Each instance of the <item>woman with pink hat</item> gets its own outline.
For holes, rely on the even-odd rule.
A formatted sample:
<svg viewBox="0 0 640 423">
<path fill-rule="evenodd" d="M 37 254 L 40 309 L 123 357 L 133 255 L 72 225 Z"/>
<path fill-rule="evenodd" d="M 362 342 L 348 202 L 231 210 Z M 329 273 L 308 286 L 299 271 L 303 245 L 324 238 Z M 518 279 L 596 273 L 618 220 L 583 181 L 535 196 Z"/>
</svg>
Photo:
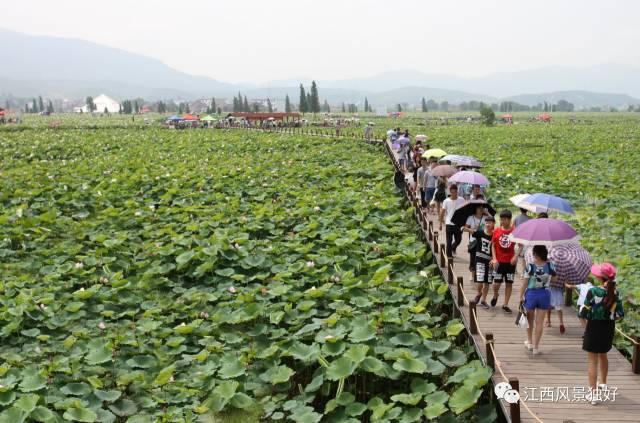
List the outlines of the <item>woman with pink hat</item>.
<svg viewBox="0 0 640 423">
<path fill-rule="evenodd" d="M 611 349 L 615 332 L 615 321 L 623 318 L 624 314 L 622 306 L 616 286 L 616 269 L 611 263 L 602 263 L 591 266 L 591 274 L 603 285 L 592 287 L 588 292 L 580 316 L 588 319 L 582 349 L 588 352 L 588 374 L 591 391 L 591 404 L 597 404 L 593 394 L 596 390 L 606 388 L 606 384 L 608 372 L 608 363 L 607 352 Z M 601 384 L 597 384 L 599 366 L 600 370 Z"/>
</svg>

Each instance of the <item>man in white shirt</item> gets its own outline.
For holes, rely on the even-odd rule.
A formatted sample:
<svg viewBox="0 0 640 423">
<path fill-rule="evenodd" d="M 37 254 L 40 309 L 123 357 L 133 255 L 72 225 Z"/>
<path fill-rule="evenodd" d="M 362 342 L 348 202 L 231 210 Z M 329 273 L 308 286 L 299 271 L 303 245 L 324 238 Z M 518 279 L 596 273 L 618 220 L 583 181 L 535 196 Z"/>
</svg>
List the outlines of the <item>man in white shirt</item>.
<svg viewBox="0 0 640 423">
<path fill-rule="evenodd" d="M 446 225 L 446 253 L 448 258 L 450 259 L 455 256 L 456 250 L 462 239 L 460 228 L 454 224 L 451 220 L 456 209 L 465 204 L 466 201 L 462 198 L 458 197 L 458 187 L 454 184 L 449 187 L 450 196 L 444 200 L 440 214 L 440 230 L 444 221 Z"/>
<path fill-rule="evenodd" d="M 427 199 L 427 193 L 426 193 L 428 178 L 430 174 L 430 170 L 428 161 L 426 157 L 421 157 L 421 167 L 417 171 L 417 178 L 416 178 L 418 190 L 420 194 L 421 202 L 421 207 L 426 208 L 430 199 Z"/>
</svg>

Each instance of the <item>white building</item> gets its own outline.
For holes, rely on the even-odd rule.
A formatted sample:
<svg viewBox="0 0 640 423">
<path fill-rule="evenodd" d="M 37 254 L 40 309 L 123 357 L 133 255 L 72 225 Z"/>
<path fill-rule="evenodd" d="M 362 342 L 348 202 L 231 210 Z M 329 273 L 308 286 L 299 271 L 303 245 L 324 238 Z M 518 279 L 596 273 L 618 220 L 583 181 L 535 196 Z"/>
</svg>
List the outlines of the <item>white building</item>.
<svg viewBox="0 0 640 423">
<path fill-rule="evenodd" d="M 120 110 L 120 103 L 109 97 L 103 94 L 101 94 L 93 99 L 95 107 L 94 113 L 102 113 L 106 110 L 110 113 L 118 113 Z M 81 113 L 88 113 L 89 111 L 86 104 L 79 107 L 74 107 L 74 112 Z"/>
</svg>

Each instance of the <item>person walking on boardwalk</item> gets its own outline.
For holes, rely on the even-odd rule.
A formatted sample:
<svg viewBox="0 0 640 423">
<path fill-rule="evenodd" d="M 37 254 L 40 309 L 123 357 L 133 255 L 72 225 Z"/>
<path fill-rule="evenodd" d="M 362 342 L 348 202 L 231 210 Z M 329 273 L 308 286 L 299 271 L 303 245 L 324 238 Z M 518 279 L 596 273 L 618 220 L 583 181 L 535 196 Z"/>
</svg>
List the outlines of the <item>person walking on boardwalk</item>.
<svg viewBox="0 0 640 423">
<path fill-rule="evenodd" d="M 456 209 L 464 204 L 465 200 L 462 198 L 458 197 L 458 186 L 454 184 L 449 187 L 450 196 L 443 201 L 440 213 L 440 229 L 442 229 L 443 221 L 446 225 L 446 253 L 448 258 L 450 259 L 455 256 L 458 245 L 461 243 L 461 234 L 460 227 L 456 226 L 451 220 Z"/>
<path fill-rule="evenodd" d="M 516 271 L 520 274 L 524 271 L 525 265 L 525 261 L 524 254 L 525 250 L 523 246 L 518 244 L 515 250 L 516 251 L 514 263 L 516 267 Z M 514 229 L 521 225 L 532 218 L 528 215 L 528 210 L 520 207 L 520 214 L 516 216 L 513 220 L 512 225 Z"/>
<path fill-rule="evenodd" d="M 586 281 L 576 285 L 565 282 L 565 289 L 577 289 L 579 294 L 577 302 L 578 310 L 578 316 L 581 324 L 584 329 L 586 329 L 587 322 L 586 318 L 580 316 L 585 304 L 586 297 L 589 291 L 594 285 L 588 280 L 584 280 Z M 583 338 L 585 336 L 583 333 Z"/>
<path fill-rule="evenodd" d="M 431 199 L 427 199 L 427 188 L 428 180 L 430 173 L 429 163 L 426 157 L 421 157 L 420 162 L 421 166 L 417 169 L 416 182 L 421 201 L 421 207 L 426 208 L 430 200 Z"/>
<path fill-rule="evenodd" d="M 469 233 L 468 251 L 469 253 L 469 269 L 471 273 L 471 281 L 475 282 L 475 267 L 476 245 L 478 241 L 474 236 L 475 232 L 483 229 L 483 226 L 486 220 L 484 205 L 478 205 L 476 208 L 475 214 L 468 217 L 463 228 L 464 231 Z M 491 255 L 491 249 L 487 254 Z M 493 227 L 491 233 L 493 233 Z"/>
<path fill-rule="evenodd" d="M 438 177 L 436 181 L 436 190 L 435 190 L 432 202 L 436 207 L 436 215 L 440 216 L 441 212 L 442 204 L 447 197 L 446 187 L 447 187 L 447 177 Z M 442 230 L 442 221 L 440 225 L 440 230 Z"/>
<path fill-rule="evenodd" d="M 429 170 L 426 185 L 426 195 L 425 199 L 427 203 L 428 208 L 428 212 L 432 212 L 432 205 L 431 201 L 433 200 L 435 195 L 438 182 L 438 178 L 433 175 L 433 170 L 437 165 L 437 160 L 429 157 Z"/>
<path fill-rule="evenodd" d="M 494 228 L 495 220 L 492 216 L 483 217 L 483 225 L 477 227 L 474 231 L 470 225 L 466 225 L 463 230 L 469 233 L 473 233 L 473 238 L 475 241 L 473 259 L 473 267 L 472 272 L 477 290 L 477 294 L 474 300 L 475 303 L 486 309 L 490 308 L 486 301 L 487 296 L 492 277 L 490 264 L 491 260 L 491 245 Z"/>
<path fill-rule="evenodd" d="M 615 332 L 615 321 L 624 318 L 624 313 L 616 286 L 616 269 L 611 263 L 602 263 L 591 266 L 591 273 L 601 285 L 592 287 L 588 292 L 580 316 L 588 319 L 582 349 L 588 352 L 588 376 L 590 388 L 589 398 L 594 406 L 597 402 L 598 388 L 607 390 L 608 362 L 607 352 L 611 349 Z M 598 373 L 599 366 L 601 384 L 597 385 Z"/>
<path fill-rule="evenodd" d="M 495 307 L 498 300 L 500 287 L 503 282 L 505 283 L 503 311 L 507 313 L 513 313 L 508 305 L 512 291 L 515 273 L 515 265 L 513 263 L 515 244 L 508 238 L 513 230 L 511 223 L 512 215 L 509 210 L 503 210 L 500 214 L 500 227 L 494 230 L 492 244 L 492 265 L 494 269 L 494 295 L 491 301 L 491 306 Z"/>
<path fill-rule="evenodd" d="M 528 321 L 527 336 L 524 347 L 535 355 L 539 354 L 539 346 L 543 329 L 543 324 L 547 310 L 551 307 L 550 302 L 551 300 L 548 288 L 551 282 L 557 279 L 555 268 L 552 263 L 548 260 L 548 251 L 546 247 L 541 245 L 535 245 L 532 250 L 534 259 L 533 263 L 528 263 L 525 272 L 526 277 L 521 290 L 522 294 L 521 299 L 524 303 Z"/>
</svg>

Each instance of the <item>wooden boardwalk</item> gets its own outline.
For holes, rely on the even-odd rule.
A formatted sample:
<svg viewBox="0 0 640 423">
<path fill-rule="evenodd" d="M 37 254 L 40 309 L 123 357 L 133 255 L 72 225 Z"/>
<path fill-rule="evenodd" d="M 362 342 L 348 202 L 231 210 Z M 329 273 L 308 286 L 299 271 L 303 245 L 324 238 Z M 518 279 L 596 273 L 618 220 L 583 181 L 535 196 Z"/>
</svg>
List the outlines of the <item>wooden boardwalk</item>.
<svg viewBox="0 0 640 423">
<path fill-rule="evenodd" d="M 640 422 L 640 375 L 634 373 L 628 359 L 614 348 L 609 354 L 609 374 L 607 382 L 610 389 L 617 388 L 614 401 L 602 402 L 595 406 L 580 400 L 588 389 L 587 353 L 582 350 L 582 328 L 573 307 L 564 307 L 563 311 L 566 330 L 565 334 L 560 334 L 557 313 L 552 313 L 552 328 L 544 328 L 540 346 L 541 354 L 534 356 L 525 350 L 523 343 L 526 338 L 526 331 L 515 326 L 515 319 L 520 296 L 520 281 L 516 280 L 510 302 L 514 314 L 506 314 L 501 310 L 505 291 L 502 286 L 497 306 L 489 310 L 478 308 L 473 316 L 474 304 L 470 305 L 476 294 L 475 285 L 470 281 L 469 260 L 467 252 L 468 235 L 463 234 L 463 241 L 458 250 L 458 255 L 450 264 L 441 252 L 445 242 L 444 234 L 439 235 L 439 224 L 435 215 L 422 214 L 418 207 L 413 208 L 425 240 L 429 243 L 444 278 L 449 281 L 451 293 L 457 305 L 456 312 L 462 318 L 483 361 L 489 365 L 495 362 L 493 379 L 494 385 L 507 380 L 517 381 L 522 399 L 519 407 L 500 401 L 506 417 L 511 421 L 518 422 L 518 413 L 522 422 Z M 387 141 L 385 148 L 397 169 L 397 156 Z M 640 349 L 637 345 L 633 366 L 640 373 Z M 405 194 L 415 206 L 419 205 L 413 193 L 406 189 Z M 493 350 L 486 340 L 493 337 Z M 494 291 L 492 286 L 487 298 L 491 299 Z M 473 328 L 476 319 L 477 331 Z"/>
</svg>

